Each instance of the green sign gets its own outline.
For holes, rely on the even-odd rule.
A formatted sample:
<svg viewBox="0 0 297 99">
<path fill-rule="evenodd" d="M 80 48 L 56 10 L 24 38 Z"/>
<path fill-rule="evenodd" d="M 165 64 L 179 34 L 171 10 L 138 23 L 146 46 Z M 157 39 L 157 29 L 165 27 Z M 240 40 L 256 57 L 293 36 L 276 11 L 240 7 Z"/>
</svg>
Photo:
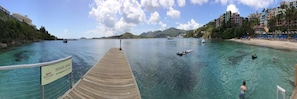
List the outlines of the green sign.
<svg viewBox="0 0 297 99">
<path fill-rule="evenodd" d="M 45 85 L 50 83 L 72 72 L 72 60 L 71 58 L 69 59 L 64 61 L 49 65 L 45 66 L 42 66 L 41 69 L 41 85 Z"/>
</svg>

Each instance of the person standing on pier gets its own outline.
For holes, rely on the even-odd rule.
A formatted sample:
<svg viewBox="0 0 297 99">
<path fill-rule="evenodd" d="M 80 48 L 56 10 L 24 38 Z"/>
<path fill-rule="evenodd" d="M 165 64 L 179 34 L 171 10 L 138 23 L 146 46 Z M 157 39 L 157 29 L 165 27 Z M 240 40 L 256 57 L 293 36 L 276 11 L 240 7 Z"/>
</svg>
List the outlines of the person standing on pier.
<svg viewBox="0 0 297 99">
<path fill-rule="evenodd" d="M 239 98 L 241 99 L 245 99 L 245 91 L 247 90 L 246 83 L 244 80 L 242 84 L 240 87 L 240 91 Z"/>
</svg>

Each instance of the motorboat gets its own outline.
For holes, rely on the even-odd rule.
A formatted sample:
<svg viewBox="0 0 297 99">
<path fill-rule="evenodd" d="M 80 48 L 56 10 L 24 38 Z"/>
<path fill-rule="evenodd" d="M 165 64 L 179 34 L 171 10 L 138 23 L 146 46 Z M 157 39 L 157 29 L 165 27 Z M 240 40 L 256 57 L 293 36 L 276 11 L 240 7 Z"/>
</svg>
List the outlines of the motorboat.
<svg viewBox="0 0 297 99">
<path fill-rule="evenodd" d="M 182 52 L 177 52 L 177 55 L 182 56 L 188 54 L 184 51 L 180 51 Z"/>
<path fill-rule="evenodd" d="M 252 54 L 252 59 L 256 59 L 257 57 L 257 55 L 255 53 L 253 56 Z"/>
<path fill-rule="evenodd" d="M 65 39 L 64 38 L 63 43 L 67 43 L 67 39 Z"/>
<path fill-rule="evenodd" d="M 194 50 L 190 49 L 189 50 L 181 51 L 182 52 L 177 52 L 177 55 L 182 56 L 192 52 Z"/>
<path fill-rule="evenodd" d="M 193 51 L 192 49 L 188 49 L 190 50 L 185 50 L 186 53 L 189 53 Z"/>
<path fill-rule="evenodd" d="M 167 36 L 168 41 L 169 40 L 172 40 L 173 38 L 174 37 Z"/>
<path fill-rule="evenodd" d="M 202 38 L 201 43 L 205 43 L 205 39 L 203 39 Z"/>
</svg>

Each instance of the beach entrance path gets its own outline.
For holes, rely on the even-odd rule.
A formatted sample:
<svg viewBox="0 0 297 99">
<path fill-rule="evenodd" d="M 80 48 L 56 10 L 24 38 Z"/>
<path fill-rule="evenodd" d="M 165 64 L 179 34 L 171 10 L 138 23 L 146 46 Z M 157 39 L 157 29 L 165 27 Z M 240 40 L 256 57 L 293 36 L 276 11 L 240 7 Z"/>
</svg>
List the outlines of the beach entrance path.
<svg viewBox="0 0 297 99">
<path fill-rule="evenodd" d="M 104 99 L 108 98 L 115 99 L 141 99 L 141 96 L 136 82 L 130 66 L 123 51 L 122 51 L 117 48 L 111 48 L 96 65 L 91 68 L 73 87 L 73 88 L 66 92 L 62 97 L 64 99 L 85 99 L 83 98 L 92 99 Z"/>
</svg>

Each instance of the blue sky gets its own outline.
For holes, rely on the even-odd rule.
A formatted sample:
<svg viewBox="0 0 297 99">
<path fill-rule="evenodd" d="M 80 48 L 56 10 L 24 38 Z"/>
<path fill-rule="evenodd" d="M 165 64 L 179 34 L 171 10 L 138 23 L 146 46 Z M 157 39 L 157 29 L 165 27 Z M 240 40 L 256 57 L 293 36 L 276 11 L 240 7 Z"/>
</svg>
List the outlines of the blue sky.
<svg viewBox="0 0 297 99">
<path fill-rule="evenodd" d="M 219 17 L 222 14 L 228 10 L 235 12 L 239 12 L 241 16 L 246 17 L 251 13 L 260 12 L 264 8 L 271 8 L 276 7 L 280 4 L 281 0 L 1 0 L 0 5 L 13 13 L 19 13 L 28 16 L 37 27 L 43 26 L 52 34 L 60 38 L 74 38 L 87 37 L 87 38 L 108 36 L 121 34 L 125 32 L 129 32 L 138 35 L 144 32 L 150 31 L 163 30 L 172 27 L 186 30 L 195 29 L 202 26 L 212 20 Z"/>
</svg>

